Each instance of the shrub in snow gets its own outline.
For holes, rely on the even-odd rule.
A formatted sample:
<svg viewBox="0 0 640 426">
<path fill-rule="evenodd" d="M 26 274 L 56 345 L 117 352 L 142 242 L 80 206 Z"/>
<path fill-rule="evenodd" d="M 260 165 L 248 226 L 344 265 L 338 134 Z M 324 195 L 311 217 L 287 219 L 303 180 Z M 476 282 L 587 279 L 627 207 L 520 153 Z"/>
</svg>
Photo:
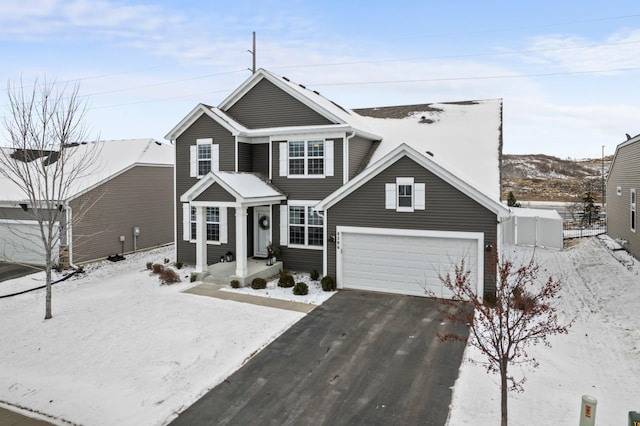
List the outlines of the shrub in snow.
<svg viewBox="0 0 640 426">
<path fill-rule="evenodd" d="M 280 287 L 289 288 L 294 286 L 295 282 L 294 278 L 291 274 L 287 274 L 285 275 L 280 277 L 278 281 L 278 286 Z"/>
<path fill-rule="evenodd" d="M 177 261 L 174 264 L 174 266 L 178 269 L 182 269 L 183 265 L 183 262 Z"/>
<path fill-rule="evenodd" d="M 328 276 L 323 277 L 321 281 L 321 284 L 323 291 L 335 291 L 337 287 L 336 286 L 336 281 L 334 277 L 330 276 L 326 275 Z"/>
<path fill-rule="evenodd" d="M 190 278 L 190 282 L 192 283 L 196 281 L 197 279 L 197 273 L 191 273 Z"/>
<path fill-rule="evenodd" d="M 240 282 L 237 280 L 233 280 L 230 282 L 230 286 L 235 289 L 239 288 L 240 286 Z"/>
<path fill-rule="evenodd" d="M 160 274 L 164 270 L 164 266 L 160 264 L 153 264 L 152 266 L 152 270 L 154 274 Z"/>
<path fill-rule="evenodd" d="M 170 285 L 171 284 L 177 283 L 181 281 L 180 278 L 177 273 L 173 269 L 169 268 L 164 268 L 160 274 L 160 279 L 162 284 Z"/>
<path fill-rule="evenodd" d="M 314 281 L 317 281 L 319 277 L 319 274 L 317 270 L 316 269 L 312 269 L 310 273 L 310 279 Z"/>
<path fill-rule="evenodd" d="M 263 278 L 257 277 L 258 278 L 254 278 L 251 283 L 251 288 L 254 289 L 265 289 L 267 285 L 267 281 Z"/>
<path fill-rule="evenodd" d="M 308 294 L 308 287 L 306 283 L 302 282 L 297 282 L 293 287 L 293 294 L 296 295 L 304 295 Z"/>
<path fill-rule="evenodd" d="M 147 262 L 146 264 L 146 268 L 149 270 L 152 270 L 153 263 L 151 262 Z"/>
<path fill-rule="evenodd" d="M 171 261 L 170 260 L 169 258 L 164 258 L 164 263 L 167 264 Z"/>
</svg>

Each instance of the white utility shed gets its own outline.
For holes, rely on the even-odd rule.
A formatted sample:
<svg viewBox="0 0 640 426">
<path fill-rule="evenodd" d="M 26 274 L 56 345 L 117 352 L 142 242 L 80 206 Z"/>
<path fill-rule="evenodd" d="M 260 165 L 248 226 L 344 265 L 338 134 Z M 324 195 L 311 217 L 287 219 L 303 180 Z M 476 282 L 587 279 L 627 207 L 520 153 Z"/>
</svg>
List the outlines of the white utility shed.
<svg viewBox="0 0 640 426">
<path fill-rule="evenodd" d="M 562 218 L 556 210 L 531 209 L 527 208 L 512 208 L 513 216 L 502 224 L 505 241 L 512 244 L 523 246 L 538 246 L 561 249 L 563 246 L 563 222 Z"/>
</svg>

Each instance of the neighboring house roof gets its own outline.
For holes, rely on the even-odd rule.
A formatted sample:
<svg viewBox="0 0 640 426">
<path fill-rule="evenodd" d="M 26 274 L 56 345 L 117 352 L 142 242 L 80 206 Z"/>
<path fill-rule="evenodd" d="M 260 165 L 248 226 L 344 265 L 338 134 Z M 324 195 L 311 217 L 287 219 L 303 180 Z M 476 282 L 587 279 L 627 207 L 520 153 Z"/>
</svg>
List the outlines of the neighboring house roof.
<svg viewBox="0 0 640 426">
<path fill-rule="evenodd" d="M 180 202 L 191 202 L 212 185 L 217 183 L 226 191 L 234 197 L 237 203 L 247 206 L 250 205 L 260 205 L 266 202 L 271 202 L 285 200 L 286 196 L 281 192 L 255 174 L 242 172 L 228 172 L 220 171 L 214 172 L 212 171 L 203 177 L 180 197 Z"/>
<path fill-rule="evenodd" d="M 66 149 L 73 150 L 66 167 L 73 169 L 75 161 L 82 159 L 84 154 L 96 149 L 98 162 L 90 168 L 89 173 L 79 176 L 73 183 L 67 192 L 68 196 L 68 201 L 79 196 L 130 169 L 135 166 L 154 166 L 173 167 L 174 161 L 174 147 L 151 139 L 132 139 L 128 140 L 116 140 L 78 143 Z M 28 198 L 16 184 L 0 174 L 0 201 L 24 201 Z M 38 159 L 33 161 L 35 165 L 43 160 Z"/>
<path fill-rule="evenodd" d="M 368 163 L 373 164 L 387 155 L 402 143 L 409 145 L 421 154 L 431 156 L 445 167 L 474 185 L 495 199 L 500 201 L 500 157 L 502 149 L 502 99 L 443 103 L 360 109 L 353 110 L 363 116 L 363 120 L 377 133 L 382 134 L 382 140 Z"/>
<path fill-rule="evenodd" d="M 424 155 L 408 145 L 403 143 L 372 164 L 345 185 L 340 188 L 318 203 L 315 208 L 320 211 L 324 211 L 337 203 L 359 188 L 388 167 L 403 157 L 408 157 L 429 171 L 450 184 L 489 210 L 495 213 L 500 217 L 508 217 L 510 214 L 510 209 L 489 195 L 483 192 L 473 185 L 465 181 L 440 164 L 436 159 Z"/>
</svg>

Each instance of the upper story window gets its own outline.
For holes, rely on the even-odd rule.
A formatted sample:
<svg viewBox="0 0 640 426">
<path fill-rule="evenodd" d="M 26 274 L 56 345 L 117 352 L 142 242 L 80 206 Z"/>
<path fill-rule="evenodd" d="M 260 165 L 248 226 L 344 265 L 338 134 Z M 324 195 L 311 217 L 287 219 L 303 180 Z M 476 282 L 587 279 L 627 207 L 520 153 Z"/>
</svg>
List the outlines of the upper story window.
<svg viewBox="0 0 640 426">
<path fill-rule="evenodd" d="M 393 209 L 399 212 L 412 212 L 415 210 L 425 210 L 425 183 L 415 183 L 413 177 L 397 177 L 395 183 L 389 183 L 385 184 L 385 209 Z"/>
<path fill-rule="evenodd" d="M 196 145 L 192 145 L 190 148 L 190 176 L 199 178 L 205 175 L 210 171 L 219 171 L 219 145 L 213 143 L 213 139 L 211 138 L 196 139 Z"/>
<path fill-rule="evenodd" d="M 279 144 L 280 154 L 280 176 L 297 177 L 318 177 L 333 176 L 333 163 L 334 159 L 333 150 L 333 140 L 315 139 L 309 139 L 307 140 L 291 140 L 287 142 L 282 142 Z"/>
<path fill-rule="evenodd" d="M 636 194 L 636 189 L 631 187 L 630 192 L 630 228 L 632 232 L 636 232 L 637 223 Z"/>
</svg>

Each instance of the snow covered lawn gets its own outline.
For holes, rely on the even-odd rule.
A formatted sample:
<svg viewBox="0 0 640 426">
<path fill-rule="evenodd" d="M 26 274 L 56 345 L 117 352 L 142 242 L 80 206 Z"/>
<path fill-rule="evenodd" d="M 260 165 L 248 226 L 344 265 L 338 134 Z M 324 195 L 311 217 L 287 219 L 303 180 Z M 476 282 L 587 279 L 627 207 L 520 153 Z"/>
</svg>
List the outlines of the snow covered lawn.
<svg viewBox="0 0 640 426">
<path fill-rule="evenodd" d="M 179 270 L 183 283 L 161 287 L 157 276 L 152 276 L 145 266 L 148 261 L 163 263 L 164 258 L 174 259 L 173 246 L 149 252 L 132 255 L 119 263 L 103 262 L 90 266 L 87 274 L 53 285 L 53 319 L 44 322 L 44 289 L 0 301 L 0 401 L 29 408 L 56 418 L 87 425 L 157 425 L 166 423 L 178 412 L 194 402 L 205 392 L 222 381 L 259 350 L 304 316 L 300 313 L 180 293 L 195 284 L 189 283 L 190 270 Z M 0 284 L 0 295 L 42 285 L 43 274 L 40 273 Z"/>
<path fill-rule="evenodd" d="M 559 312 L 567 320 L 576 319 L 568 335 L 554 336 L 551 340 L 552 348 L 537 345 L 529 351 L 540 363 L 539 369 L 522 370 L 512 366 L 510 372 L 517 377 L 525 376 L 524 393 L 511 393 L 509 397 L 509 424 L 556 425 L 578 425 L 582 395 L 590 395 L 598 400 L 595 422 L 599 426 L 627 425 L 628 411 L 640 411 L 640 315 L 640 267 L 635 259 L 623 251 L 612 251 L 613 243 L 608 237 L 582 239 L 574 246 L 563 251 L 536 249 L 535 256 L 545 273 L 563 279 L 564 287 L 558 305 Z M 500 423 L 500 393 L 498 376 L 488 376 L 484 367 L 468 362 L 469 358 L 483 360 L 478 351 L 468 346 L 460 373 L 454 389 L 453 405 L 448 422 L 449 426 L 466 425 L 495 425 Z M 527 261 L 532 256 L 532 249 L 511 248 L 511 256 Z"/>
</svg>

